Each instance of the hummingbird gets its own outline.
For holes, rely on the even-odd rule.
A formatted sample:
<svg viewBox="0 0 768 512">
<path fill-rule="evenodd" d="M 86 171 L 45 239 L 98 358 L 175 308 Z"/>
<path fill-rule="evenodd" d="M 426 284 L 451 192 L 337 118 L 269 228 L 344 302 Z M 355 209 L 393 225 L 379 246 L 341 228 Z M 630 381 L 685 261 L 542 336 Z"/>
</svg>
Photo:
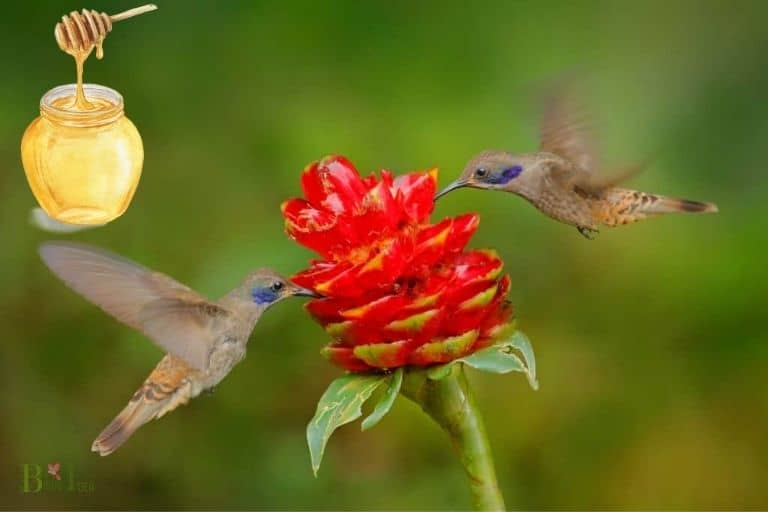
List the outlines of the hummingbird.
<svg viewBox="0 0 768 512">
<path fill-rule="evenodd" d="M 576 227 L 584 237 L 591 239 L 601 225 L 612 227 L 635 222 L 653 216 L 669 213 L 705 213 L 718 211 L 717 206 L 712 203 L 680 199 L 623 188 L 615 186 L 641 170 L 642 164 L 627 166 L 608 175 L 601 174 L 588 125 L 561 91 L 548 95 L 539 129 L 540 146 L 538 151 L 529 153 L 516 153 L 500 150 L 485 150 L 469 160 L 458 178 L 435 196 L 435 200 L 453 190 L 464 187 L 505 191 L 521 196 L 546 215 L 556 220 Z"/>
<path fill-rule="evenodd" d="M 270 269 L 259 269 L 248 274 L 240 285 L 216 301 L 210 301 L 188 287 L 161 273 L 153 271 L 122 257 L 87 245 L 65 242 L 49 242 L 41 245 L 39 252 L 46 265 L 72 289 L 124 324 L 141 332 L 167 353 L 132 397 L 128 404 L 98 436 L 91 446 L 93 451 L 105 456 L 115 451 L 140 427 L 152 419 L 160 417 L 221 382 L 237 363 L 245 357 L 247 342 L 259 318 L 268 308 L 286 298 L 296 296 L 319 297 L 315 292 L 299 287 Z"/>
</svg>

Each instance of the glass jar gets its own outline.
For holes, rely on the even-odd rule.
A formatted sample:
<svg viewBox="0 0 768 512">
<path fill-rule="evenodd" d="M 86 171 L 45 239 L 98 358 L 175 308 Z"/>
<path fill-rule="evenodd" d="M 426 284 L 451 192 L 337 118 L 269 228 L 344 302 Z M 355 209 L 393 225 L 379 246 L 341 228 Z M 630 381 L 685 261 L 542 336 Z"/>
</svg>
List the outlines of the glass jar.
<svg viewBox="0 0 768 512">
<path fill-rule="evenodd" d="M 40 101 L 40 116 L 31 123 L 23 135 L 21 146 L 22 162 L 32 192 L 42 208 L 51 218 L 70 224 L 93 225 L 104 224 L 120 216 L 128 207 L 139 182 L 143 161 L 143 147 L 140 135 L 134 124 L 124 115 L 123 97 L 111 88 L 94 84 L 83 84 L 85 96 L 90 104 L 88 108 L 77 108 L 74 101 L 76 85 L 70 84 L 56 87 L 45 94 Z"/>
</svg>

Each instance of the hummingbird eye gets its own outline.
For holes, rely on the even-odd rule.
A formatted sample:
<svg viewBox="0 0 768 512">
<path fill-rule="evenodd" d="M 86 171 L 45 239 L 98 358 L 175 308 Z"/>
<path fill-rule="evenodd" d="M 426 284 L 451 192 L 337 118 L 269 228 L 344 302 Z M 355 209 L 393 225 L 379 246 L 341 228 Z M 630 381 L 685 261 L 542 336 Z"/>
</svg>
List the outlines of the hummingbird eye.
<svg viewBox="0 0 768 512">
<path fill-rule="evenodd" d="M 475 177 L 479 178 L 483 178 L 487 176 L 489 171 L 485 168 L 480 167 L 482 168 L 477 168 L 474 173 Z"/>
<path fill-rule="evenodd" d="M 276 281 L 271 284 L 270 289 L 274 292 L 278 292 L 283 289 L 284 285 L 284 283 L 280 281 Z"/>
</svg>

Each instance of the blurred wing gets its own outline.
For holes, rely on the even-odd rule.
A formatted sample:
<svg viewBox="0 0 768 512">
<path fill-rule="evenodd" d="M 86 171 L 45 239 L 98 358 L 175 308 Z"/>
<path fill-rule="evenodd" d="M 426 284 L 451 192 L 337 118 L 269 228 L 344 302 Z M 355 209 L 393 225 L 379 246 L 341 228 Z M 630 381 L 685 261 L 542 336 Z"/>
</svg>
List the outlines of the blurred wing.
<svg viewBox="0 0 768 512">
<path fill-rule="evenodd" d="M 577 107 L 576 103 L 566 91 L 564 86 L 551 88 L 544 96 L 543 112 L 540 125 L 540 150 L 554 153 L 569 160 L 582 170 L 589 172 L 596 168 L 598 164 L 595 147 L 594 136 L 583 108 Z"/>
<path fill-rule="evenodd" d="M 569 190 L 576 190 L 581 193 L 592 196 L 599 196 L 606 190 L 616 186 L 642 171 L 647 164 L 642 162 L 616 169 L 609 173 L 593 173 L 578 169 L 564 169 L 556 167 L 551 170 L 551 175 L 564 187 Z"/>
<path fill-rule="evenodd" d="M 40 250 L 41 257 L 48 267 L 71 288 L 99 307 L 125 324 L 142 332 L 164 350 L 183 359 L 194 368 L 204 369 L 207 365 L 209 351 L 216 339 L 215 323 L 230 315 L 227 311 L 209 302 L 194 291 L 163 274 L 155 272 L 116 255 L 80 244 L 60 242 L 43 243 Z"/>
<path fill-rule="evenodd" d="M 629 165 L 613 170 L 609 173 L 592 174 L 586 173 L 577 177 L 574 184 L 586 192 L 594 195 L 598 195 L 607 189 L 614 187 L 624 182 L 640 172 L 647 166 L 647 162 L 640 162 L 638 163 Z"/>
<path fill-rule="evenodd" d="M 570 190 L 576 188 L 589 195 L 599 195 L 604 191 L 632 177 L 644 168 L 646 164 L 642 163 L 627 166 L 607 172 L 601 172 L 596 150 L 595 135 L 585 108 L 573 98 L 572 85 L 560 83 L 550 89 L 545 96 L 543 114 L 540 128 L 541 150 L 554 153 L 568 160 L 571 165 L 553 167 L 551 174 L 561 185 Z"/>
</svg>

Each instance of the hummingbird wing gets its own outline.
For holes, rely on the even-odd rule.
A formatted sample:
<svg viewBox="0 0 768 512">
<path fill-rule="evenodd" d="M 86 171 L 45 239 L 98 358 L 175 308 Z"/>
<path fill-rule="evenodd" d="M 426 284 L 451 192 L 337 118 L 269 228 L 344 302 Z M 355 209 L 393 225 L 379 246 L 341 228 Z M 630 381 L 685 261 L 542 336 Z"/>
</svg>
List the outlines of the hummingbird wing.
<svg viewBox="0 0 768 512">
<path fill-rule="evenodd" d="M 646 166 L 645 162 L 625 166 L 608 172 L 596 172 L 600 165 L 596 148 L 596 137 L 585 108 L 575 101 L 569 87 L 563 84 L 558 84 L 547 92 L 544 99 L 544 107 L 540 127 L 540 149 L 557 155 L 567 160 L 571 165 L 556 165 L 551 170 L 551 176 L 562 186 L 569 190 L 575 189 L 588 195 L 599 196 L 606 190 L 613 187 L 638 173 Z"/>
<path fill-rule="evenodd" d="M 48 242 L 41 245 L 40 254 L 47 266 L 72 289 L 123 323 L 143 333 L 164 350 L 182 359 L 194 368 L 203 370 L 207 367 L 210 350 L 215 343 L 221 322 L 232 321 L 230 312 L 211 302 L 189 288 L 166 275 L 153 271 L 124 258 L 89 246 L 67 242 Z"/>
<path fill-rule="evenodd" d="M 543 97 L 543 111 L 540 123 L 540 150 L 556 154 L 572 162 L 578 170 L 589 172 L 596 168 L 598 164 L 595 137 L 584 108 L 578 106 L 563 83 L 550 88 Z"/>
<path fill-rule="evenodd" d="M 644 169 L 647 164 L 643 162 L 624 166 L 616 169 L 609 173 L 603 173 L 597 174 L 570 167 L 555 165 L 550 168 L 550 174 L 558 184 L 567 190 L 571 191 L 575 191 L 583 195 L 595 197 L 602 197 L 605 192 L 630 178 Z"/>
</svg>

